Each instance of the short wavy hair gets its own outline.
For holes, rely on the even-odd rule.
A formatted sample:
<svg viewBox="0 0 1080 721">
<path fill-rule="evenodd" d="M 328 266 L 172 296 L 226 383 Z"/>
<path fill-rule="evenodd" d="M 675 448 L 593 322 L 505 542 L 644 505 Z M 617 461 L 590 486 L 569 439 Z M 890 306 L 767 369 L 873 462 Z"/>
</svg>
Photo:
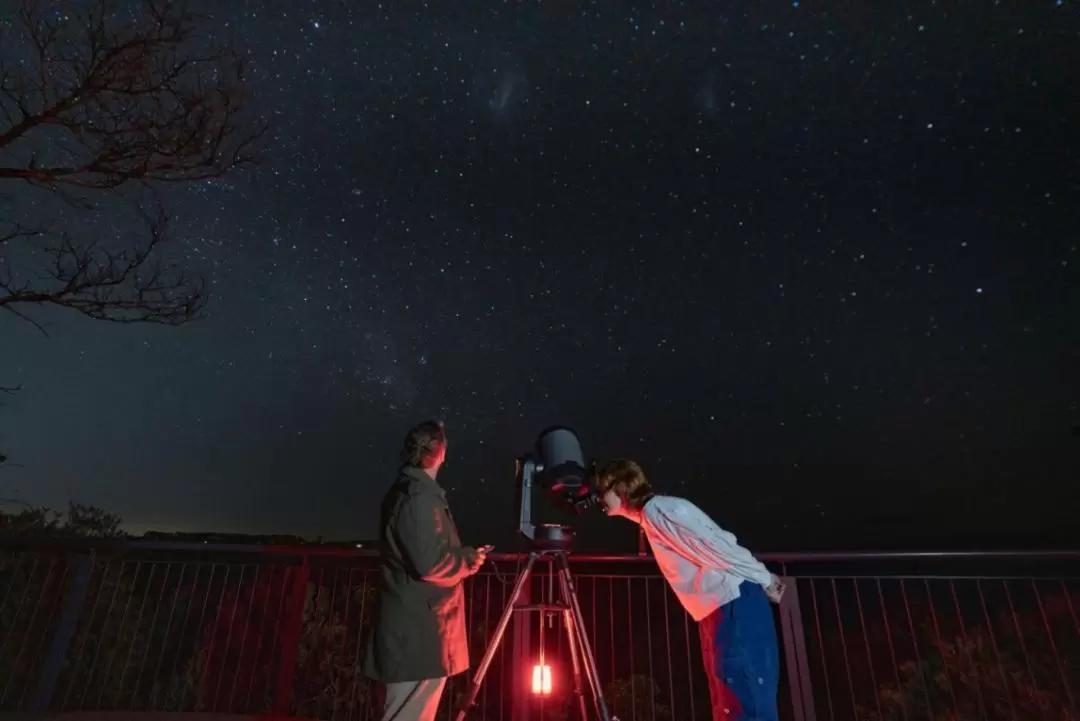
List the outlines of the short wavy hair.
<svg viewBox="0 0 1080 721">
<path fill-rule="evenodd" d="M 400 455 L 400 460 L 404 465 L 420 468 L 427 468 L 431 466 L 434 459 L 446 443 L 446 435 L 442 422 L 430 420 L 421 423 L 410 429 L 406 435 Z"/>
<path fill-rule="evenodd" d="M 610 490 L 615 492 L 630 508 L 641 509 L 655 494 L 642 468 L 635 461 L 624 459 L 617 459 L 607 463 L 597 472 L 597 486 L 600 493 L 605 493 Z"/>
</svg>

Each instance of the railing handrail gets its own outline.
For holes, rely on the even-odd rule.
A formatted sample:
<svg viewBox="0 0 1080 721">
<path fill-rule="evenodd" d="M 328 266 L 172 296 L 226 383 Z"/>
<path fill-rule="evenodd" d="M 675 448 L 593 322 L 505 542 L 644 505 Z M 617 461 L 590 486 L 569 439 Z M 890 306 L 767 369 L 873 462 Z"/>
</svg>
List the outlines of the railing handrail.
<svg viewBox="0 0 1080 721">
<path fill-rule="evenodd" d="M 0 549 L 65 549 L 121 553 L 127 551 L 160 551 L 278 555 L 282 556 L 371 558 L 378 555 L 378 550 L 334 545 L 292 545 L 203 542 L 146 541 L 138 539 L 86 539 L 29 535 L 0 537 Z M 764 552 L 755 554 L 762 562 L 771 563 L 889 561 L 1037 560 L 1080 561 L 1080 549 L 1045 550 L 872 551 L 820 551 Z M 652 554 L 574 552 L 570 560 L 583 563 L 653 563 Z M 499 561 L 512 561 L 523 557 L 528 551 L 492 553 L 490 558 Z"/>
</svg>

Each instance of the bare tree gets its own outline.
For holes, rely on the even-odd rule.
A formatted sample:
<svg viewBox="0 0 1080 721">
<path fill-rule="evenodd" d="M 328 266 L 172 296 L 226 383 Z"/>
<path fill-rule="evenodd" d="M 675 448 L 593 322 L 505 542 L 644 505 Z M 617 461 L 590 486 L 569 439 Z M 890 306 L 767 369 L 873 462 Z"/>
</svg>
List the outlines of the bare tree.
<svg viewBox="0 0 1080 721">
<path fill-rule="evenodd" d="M 197 317 L 206 299 L 204 284 L 162 253 L 169 223 L 158 194 L 163 185 L 212 179 L 256 160 L 255 148 L 266 127 L 252 114 L 243 56 L 230 45 L 214 41 L 214 28 L 181 0 L 21 0 L 19 9 L 0 23 L 0 190 L 12 190 L 0 199 L 0 307 L 46 331 L 29 310 L 46 306 L 66 308 L 101 321 L 179 325 Z M 138 222 L 119 222 L 119 201 Z"/>
</svg>

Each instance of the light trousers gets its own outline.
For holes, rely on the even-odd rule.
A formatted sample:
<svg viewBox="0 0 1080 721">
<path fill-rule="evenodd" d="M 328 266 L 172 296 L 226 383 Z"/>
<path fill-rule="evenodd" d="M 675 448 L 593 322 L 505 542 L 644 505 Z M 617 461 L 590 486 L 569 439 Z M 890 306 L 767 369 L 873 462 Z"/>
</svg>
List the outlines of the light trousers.
<svg viewBox="0 0 1080 721">
<path fill-rule="evenodd" d="M 385 697 L 383 714 L 380 721 L 435 721 L 440 701 L 447 679 L 443 677 L 416 681 L 389 683 L 385 684 Z"/>
</svg>

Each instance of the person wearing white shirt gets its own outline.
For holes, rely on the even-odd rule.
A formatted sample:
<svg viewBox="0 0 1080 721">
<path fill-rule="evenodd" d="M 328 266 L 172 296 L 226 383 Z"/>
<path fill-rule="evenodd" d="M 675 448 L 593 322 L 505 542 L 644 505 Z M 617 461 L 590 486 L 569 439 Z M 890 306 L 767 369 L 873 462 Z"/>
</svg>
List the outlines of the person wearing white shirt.
<svg viewBox="0 0 1080 721">
<path fill-rule="evenodd" d="M 596 477 L 607 515 L 622 517 L 640 525 L 652 549 L 659 568 L 688 613 L 699 623 L 704 665 L 708 677 L 714 721 L 778 721 L 779 654 L 776 631 L 770 602 L 779 603 L 785 584 L 736 541 L 736 536 L 720 528 L 710 517 L 687 499 L 654 493 L 638 463 L 627 460 L 607 462 Z"/>
</svg>

